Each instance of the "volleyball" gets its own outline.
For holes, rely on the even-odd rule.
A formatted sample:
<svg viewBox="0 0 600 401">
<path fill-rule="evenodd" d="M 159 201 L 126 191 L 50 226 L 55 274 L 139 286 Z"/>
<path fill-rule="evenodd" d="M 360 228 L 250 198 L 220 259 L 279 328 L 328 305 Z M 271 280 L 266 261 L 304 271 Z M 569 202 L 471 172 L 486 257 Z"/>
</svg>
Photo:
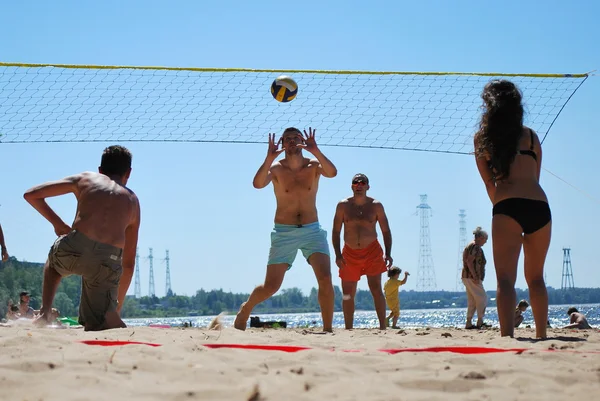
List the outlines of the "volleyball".
<svg viewBox="0 0 600 401">
<path fill-rule="evenodd" d="M 283 75 L 276 78 L 273 82 L 271 86 L 271 94 L 277 101 L 282 102 L 288 102 L 292 100 L 296 97 L 298 86 L 296 82 L 292 78 L 288 76 Z"/>
</svg>

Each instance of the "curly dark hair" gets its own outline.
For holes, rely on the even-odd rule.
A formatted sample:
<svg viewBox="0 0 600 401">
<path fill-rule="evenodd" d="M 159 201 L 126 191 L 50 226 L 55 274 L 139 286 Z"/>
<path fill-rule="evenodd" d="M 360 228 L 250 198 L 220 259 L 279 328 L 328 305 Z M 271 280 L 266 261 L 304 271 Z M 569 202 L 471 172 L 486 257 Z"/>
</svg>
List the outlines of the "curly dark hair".
<svg viewBox="0 0 600 401">
<path fill-rule="evenodd" d="M 479 125 L 479 129 L 475 136 L 475 156 L 480 157 L 488 156 L 496 179 L 505 178 L 509 176 L 511 164 L 514 160 L 520 138 L 522 134 L 524 109 L 522 103 L 522 94 L 515 84 L 507 80 L 492 80 L 485 86 L 481 96 L 484 102 L 484 109 Z"/>
<path fill-rule="evenodd" d="M 403 270 L 396 266 L 392 266 L 387 272 L 389 278 L 391 278 L 395 276 L 400 274 L 402 271 Z"/>
</svg>

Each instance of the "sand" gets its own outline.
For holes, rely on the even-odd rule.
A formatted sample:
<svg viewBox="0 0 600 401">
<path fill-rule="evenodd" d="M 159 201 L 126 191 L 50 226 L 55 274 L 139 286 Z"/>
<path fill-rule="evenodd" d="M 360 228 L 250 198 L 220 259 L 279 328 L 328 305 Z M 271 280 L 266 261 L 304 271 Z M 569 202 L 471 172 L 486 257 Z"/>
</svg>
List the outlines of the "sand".
<svg viewBox="0 0 600 401">
<path fill-rule="evenodd" d="M 0 400 L 62 400 L 285 400 L 543 400 L 600 399 L 600 332 L 550 329 L 548 341 L 533 341 L 533 329 L 517 329 L 516 339 L 500 338 L 498 330 L 422 329 L 380 331 L 375 329 L 337 330 L 332 334 L 320 334 L 316 329 L 250 329 L 244 332 L 229 328 L 218 331 L 199 328 L 164 328 L 133 327 L 94 333 L 76 329 L 35 328 L 28 324 L 20 324 L 15 327 L 0 327 L 1 354 L 0 359 Z M 377 351 L 386 348 L 418 348 L 448 346 L 527 348 L 526 352 L 495 353 L 474 355 L 445 352 L 406 352 L 393 354 Z M 294 353 L 244 349 L 210 349 L 203 345 L 225 343 L 300 346 L 314 348 Z M 163 346 L 131 345 L 109 347 L 82 344 L 80 340 L 119 340 L 159 343 Z"/>
</svg>

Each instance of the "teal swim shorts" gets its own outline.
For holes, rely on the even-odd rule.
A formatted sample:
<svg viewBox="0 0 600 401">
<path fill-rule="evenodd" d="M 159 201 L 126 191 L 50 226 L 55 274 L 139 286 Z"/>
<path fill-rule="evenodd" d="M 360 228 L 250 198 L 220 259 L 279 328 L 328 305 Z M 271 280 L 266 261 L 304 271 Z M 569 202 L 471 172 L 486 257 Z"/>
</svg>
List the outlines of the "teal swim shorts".
<svg viewBox="0 0 600 401">
<path fill-rule="evenodd" d="M 271 233 L 271 247 L 269 253 L 268 265 L 286 263 L 290 269 L 296 257 L 298 250 L 302 251 L 304 258 L 308 261 L 309 257 L 314 253 L 321 253 L 329 256 L 330 254 L 327 239 L 327 232 L 321 228 L 319 222 L 316 222 L 301 226 L 293 225 L 275 224 L 273 231 Z"/>
</svg>

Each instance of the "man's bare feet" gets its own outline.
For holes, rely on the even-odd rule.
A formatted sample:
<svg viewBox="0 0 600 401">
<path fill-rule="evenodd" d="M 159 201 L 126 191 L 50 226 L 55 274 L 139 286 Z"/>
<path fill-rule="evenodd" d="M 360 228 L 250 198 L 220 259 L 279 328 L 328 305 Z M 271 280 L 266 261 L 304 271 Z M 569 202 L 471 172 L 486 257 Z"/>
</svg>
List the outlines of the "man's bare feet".
<svg viewBox="0 0 600 401">
<path fill-rule="evenodd" d="M 249 318 L 251 311 L 247 311 L 245 307 L 246 306 L 246 302 L 245 302 L 241 304 L 241 305 L 235 320 L 234 323 L 234 328 L 244 331 L 245 330 L 247 326 L 247 322 Z"/>
</svg>

